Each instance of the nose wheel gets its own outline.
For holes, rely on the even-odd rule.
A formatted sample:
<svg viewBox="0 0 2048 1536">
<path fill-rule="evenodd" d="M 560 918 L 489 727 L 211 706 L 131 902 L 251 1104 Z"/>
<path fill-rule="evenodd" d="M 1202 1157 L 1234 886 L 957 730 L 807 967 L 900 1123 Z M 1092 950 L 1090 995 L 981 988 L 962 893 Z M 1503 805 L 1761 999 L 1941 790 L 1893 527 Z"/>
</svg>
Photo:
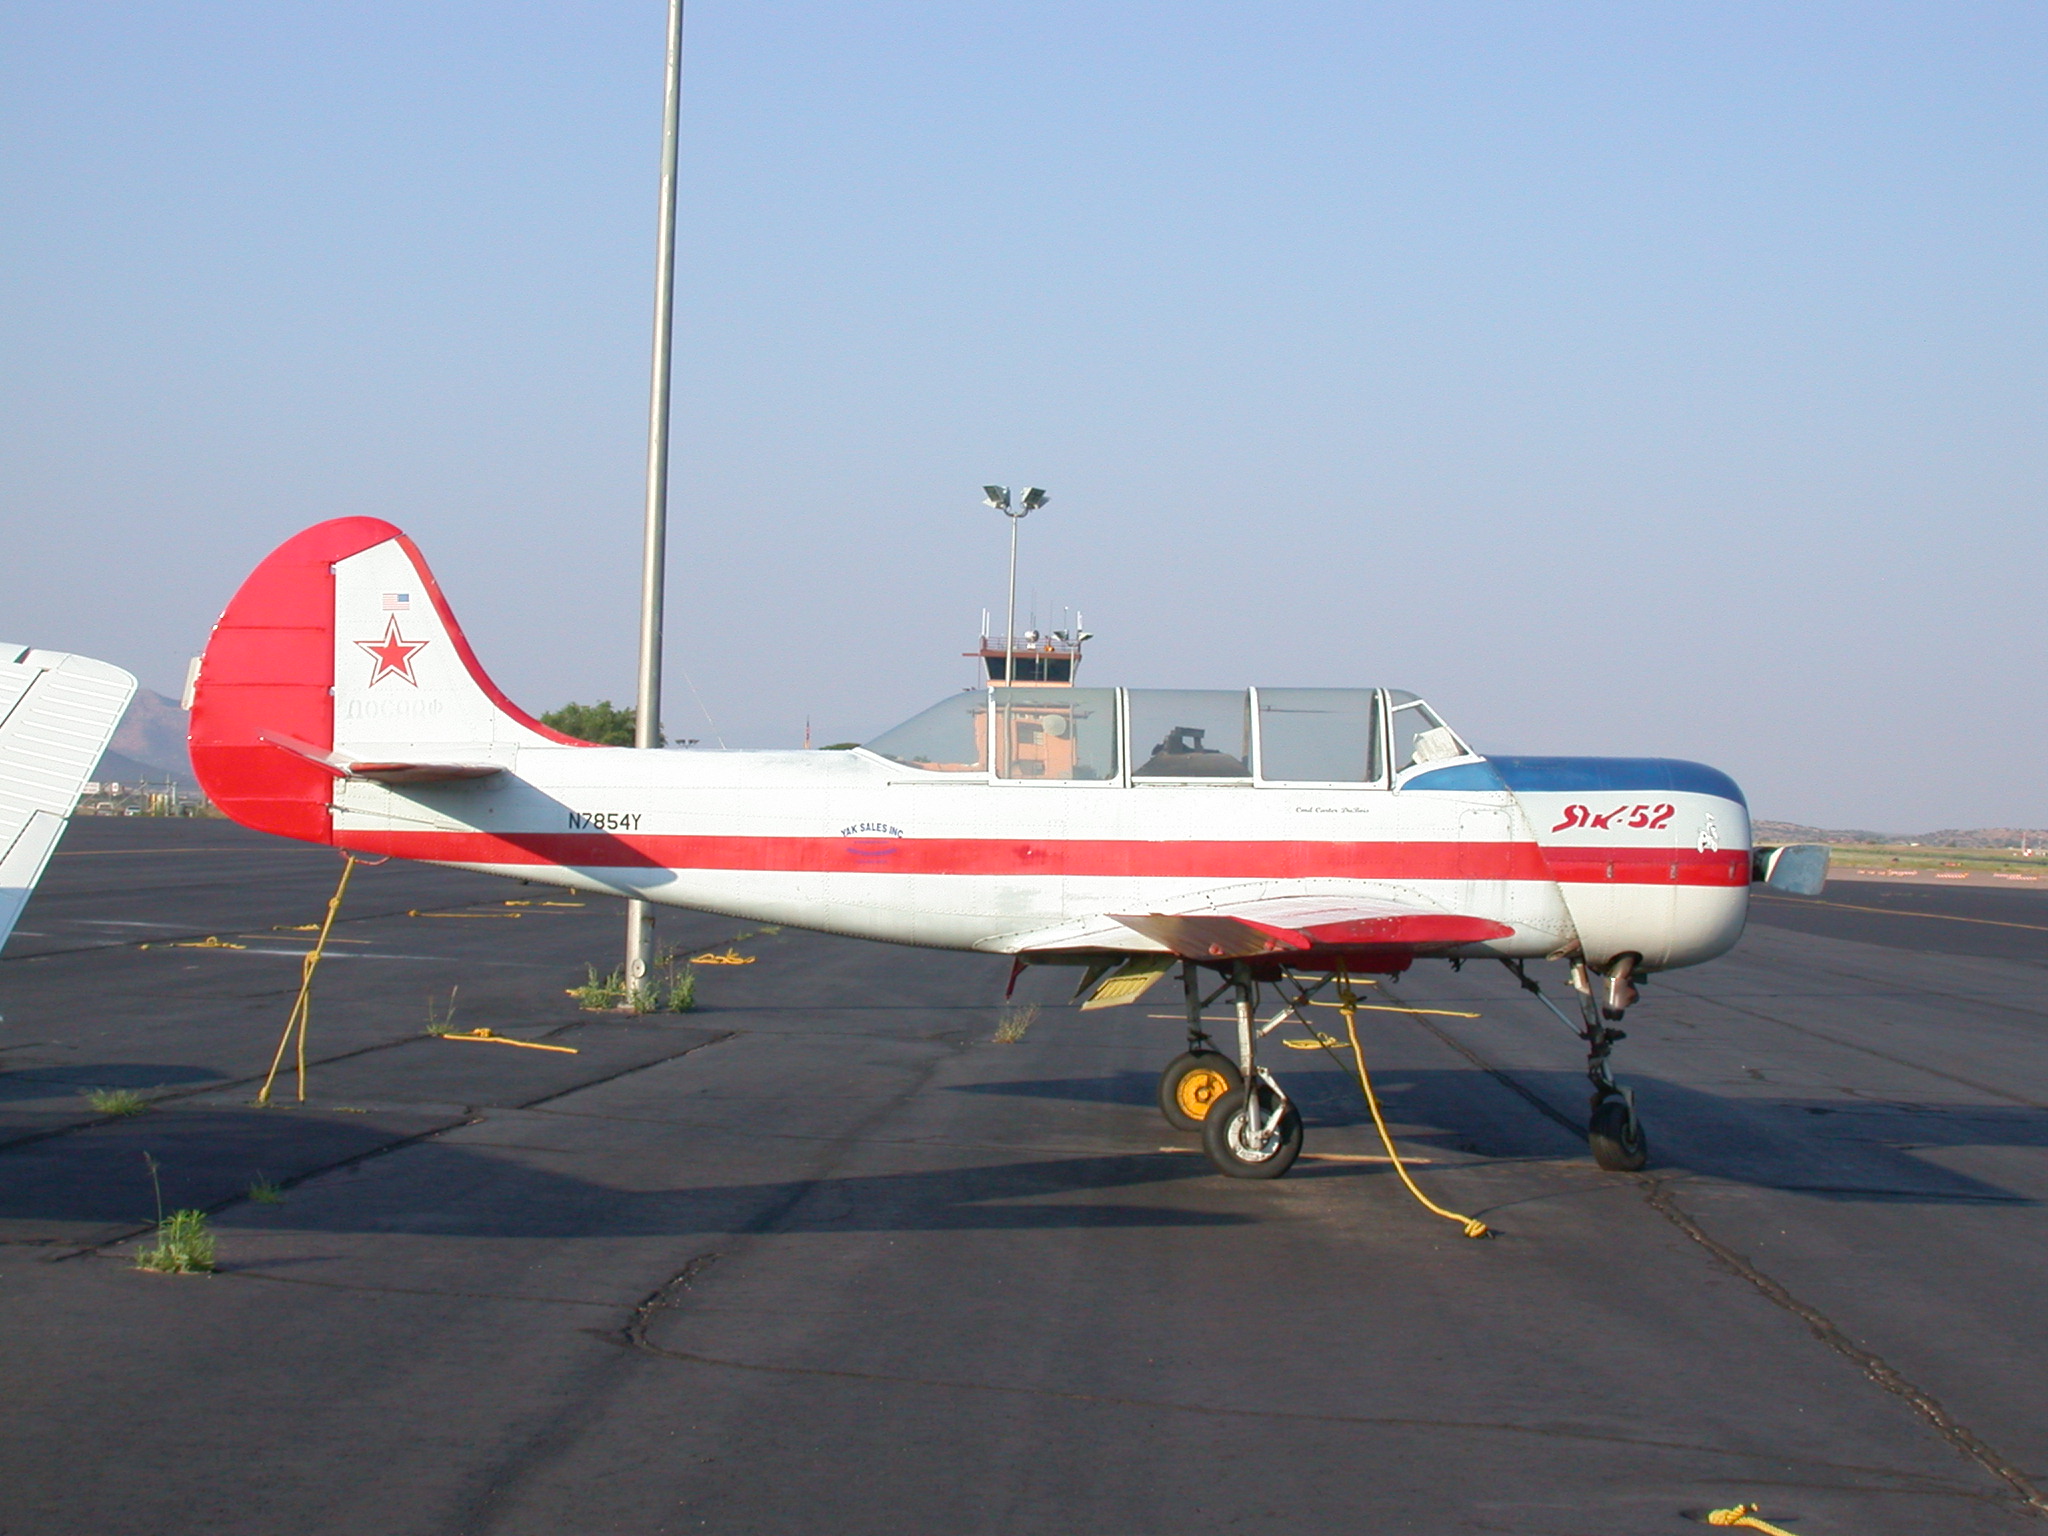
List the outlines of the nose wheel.
<svg viewBox="0 0 2048 1536">
<path fill-rule="evenodd" d="M 1606 1171 L 1635 1172 L 1645 1167 L 1648 1160 L 1647 1138 L 1632 1103 L 1622 1093 L 1594 1096 L 1588 1122 L 1588 1143 L 1596 1164 Z"/>
</svg>

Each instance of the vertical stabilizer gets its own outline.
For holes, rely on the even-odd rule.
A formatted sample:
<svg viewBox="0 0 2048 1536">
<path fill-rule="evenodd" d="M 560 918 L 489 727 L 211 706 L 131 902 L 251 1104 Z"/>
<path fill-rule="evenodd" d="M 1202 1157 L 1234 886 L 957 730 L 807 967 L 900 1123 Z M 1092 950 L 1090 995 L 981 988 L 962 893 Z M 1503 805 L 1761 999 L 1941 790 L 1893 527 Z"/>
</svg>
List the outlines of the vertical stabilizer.
<svg viewBox="0 0 2048 1536">
<path fill-rule="evenodd" d="M 329 842 L 336 768 L 322 759 L 500 762 L 518 745 L 584 745 L 542 726 L 512 704 L 485 675 L 418 550 L 399 529 L 381 520 L 357 517 L 319 523 L 282 544 L 251 573 L 218 619 L 191 685 L 190 747 L 195 771 L 212 802 L 243 826 L 316 842 Z"/>
<path fill-rule="evenodd" d="M 82 657 L 0 644 L 0 947 L 4 945 L 43 872 L 84 785 L 105 750 L 135 690 L 136 680 L 120 668 Z"/>
</svg>

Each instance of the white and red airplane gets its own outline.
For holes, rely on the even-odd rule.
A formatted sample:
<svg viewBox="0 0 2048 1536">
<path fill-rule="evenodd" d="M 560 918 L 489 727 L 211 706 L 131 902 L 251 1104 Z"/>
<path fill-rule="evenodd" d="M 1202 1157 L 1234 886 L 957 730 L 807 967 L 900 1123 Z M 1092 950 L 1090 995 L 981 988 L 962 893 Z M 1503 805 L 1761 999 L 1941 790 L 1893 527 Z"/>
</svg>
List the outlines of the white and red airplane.
<svg viewBox="0 0 2048 1536">
<path fill-rule="evenodd" d="M 1603 1166 L 1641 1167 L 1646 1147 L 1631 1100 L 1607 1070 L 1614 1028 L 1643 976 L 1722 955 L 1742 932 L 1751 878 L 1817 891 L 1825 849 L 1752 850 L 1744 796 L 1724 773 L 1674 759 L 1482 758 L 1413 694 L 1375 689 L 1151 690 L 1079 687 L 1039 666 L 958 694 L 855 750 L 708 753 L 595 747 L 554 732 L 515 707 L 485 676 L 416 546 L 388 522 L 350 517 L 310 527 L 273 552 L 242 585 L 215 625 L 195 682 L 190 737 L 194 767 L 215 804 L 245 826 L 371 856 L 390 855 L 836 934 L 999 955 L 1082 967 L 1089 1005 L 1128 1001 L 1177 966 L 1188 1008 L 1189 1049 L 1161 1077 L 1161 1110 L 1181 1129 L 1197 1129 L 1220 1171 L 1245 1178 L 1283 1174 L 1301 1146 L 1301 1119 L 1258 1055 L 1258 987 L 1314 974 L 1398 974 L 1419 958 L 1498 958 L 1523 977 L 1527 960 L 1563 959 L 1579 992 L 1594 1093 L 1589 1136 Z M 1202 1009 L 1227 989 L 1237 1004 L 1237 1062 L 1210 1045 Z M 1205 1000 L 1203 971 L 1222 979 Z"/>
</svg>

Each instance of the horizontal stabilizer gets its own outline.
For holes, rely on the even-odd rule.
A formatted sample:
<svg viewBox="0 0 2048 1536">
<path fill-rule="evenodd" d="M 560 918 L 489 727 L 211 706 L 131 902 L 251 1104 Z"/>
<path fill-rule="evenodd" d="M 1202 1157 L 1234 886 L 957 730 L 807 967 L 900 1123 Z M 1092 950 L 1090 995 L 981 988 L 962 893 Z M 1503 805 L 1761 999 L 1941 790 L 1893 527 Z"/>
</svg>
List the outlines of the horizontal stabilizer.
<svg viewBox="0 0 2048 1536">
<path fill-rule="evenodd" d="M 1831 851 L 1827 845 L 1758 846 L 1752 852 L 1752 880 L 1780 893 L 1805 896 L 1819 896 L 1824 889 Z"/>
<path fill-rule="evenodd" d="M 396 785 L 447 782 L 485 778 L 504 771 L 499 765 L 484 763 L 443 763 L 358 760 L 278 732 L 263 732 L 262 740 L 304 761 L 314 764 L 339 779 L 364 780 Z"/>
</svg>

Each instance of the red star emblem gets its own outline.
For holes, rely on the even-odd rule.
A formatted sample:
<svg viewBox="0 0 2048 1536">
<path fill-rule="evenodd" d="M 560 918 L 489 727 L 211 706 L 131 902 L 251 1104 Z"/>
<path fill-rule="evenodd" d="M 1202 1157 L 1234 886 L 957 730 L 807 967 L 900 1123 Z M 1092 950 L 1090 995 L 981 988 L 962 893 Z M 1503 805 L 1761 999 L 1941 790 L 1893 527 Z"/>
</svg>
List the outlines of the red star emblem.
<svg viewBox="0 0 2048 1536">
<path fill-rule="evenodd" d="M 388 676 L 397 676 L 417 688 L 417 681 L 412 672 L 412 656 L 431 642 L 413 642 L 405 640 L 400 634 L 397 615 L 389 617 L 385 636 L 381 640 L 353 642 L 373 658 L 375 666 L 368 686 L 374 686 Z"/>
</svg>

